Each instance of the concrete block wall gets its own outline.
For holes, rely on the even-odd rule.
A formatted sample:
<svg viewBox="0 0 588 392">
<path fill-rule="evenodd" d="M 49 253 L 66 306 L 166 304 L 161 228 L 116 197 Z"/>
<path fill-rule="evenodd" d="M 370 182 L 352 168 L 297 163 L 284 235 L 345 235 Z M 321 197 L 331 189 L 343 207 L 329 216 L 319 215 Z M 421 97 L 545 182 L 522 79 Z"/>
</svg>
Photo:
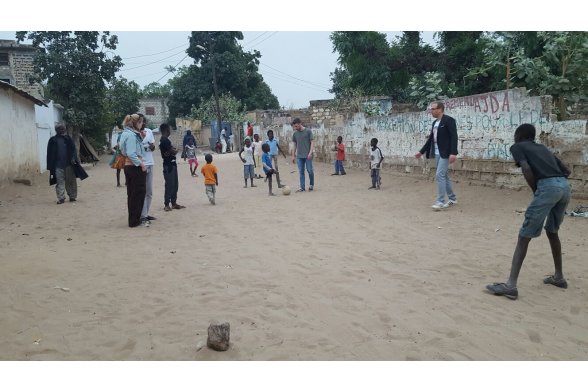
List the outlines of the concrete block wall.
<svg viewBox="0 0 588 392">
<path fill-rule="evenodd" d="M 588 114 L 582 119 L 558 122 L 553 114 L 551 97 L 529 96 L 525 89 L 514 89 L 445 100 L 445 113 L 456 119 L 459 139 L 458 144 L 459 154 L 457 162 L 452 165 L 453 178 L 464 180 L 471 183 L 512 188 L 526 188 L 526 183 L 519 169 L 514 165 L 509 149 L 514 142 L 513 137 L 515 128 L 522 123 L 533 123 L 537 129 L 537 141 L 543 143 L 562 158 L 573 169 L 570 178 L 575 196 L 588 199 Z M 392 114 L 385 116 L 367 117 L 362 113 L 351 114 L 334 112 L 323 106 L 311 106 L 303 123 L 312 128 L 315 136 L 316 160 L 332 163 L 336 157 L 332 149 L 338 135 L 342 136 L 346 147 L 346 166 L 368 169 L 370 138 L 377 137 L 385 159 L 382 170 L 406 175 L 434 177 L 434 162 L 414 159 L 414 155 L 424 144 L 429 134 L 433 120 L 429 111 L 395 112 L 392 106 Z M 288 148 L 293 132 L 290 122 L 283 121 L 285 114 L 271 116 L 268 112 L 264 123 L 275 131 L 283 147 Z"/>
</svg>

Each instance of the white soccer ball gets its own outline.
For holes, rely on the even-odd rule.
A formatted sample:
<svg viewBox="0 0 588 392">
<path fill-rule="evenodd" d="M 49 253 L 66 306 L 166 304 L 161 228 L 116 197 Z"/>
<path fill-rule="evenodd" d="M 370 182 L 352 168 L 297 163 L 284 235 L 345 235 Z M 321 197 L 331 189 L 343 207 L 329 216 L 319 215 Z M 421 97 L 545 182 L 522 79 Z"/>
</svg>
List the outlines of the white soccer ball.
<svg viewBox="0 0 588 392">
<path fill-rule="evenodd" d="M 291 194 L 291 190 L 290 187 L 286 186 L 285 185 L 282 189 L 282 194 L 287 196 Z"/>
</svg>

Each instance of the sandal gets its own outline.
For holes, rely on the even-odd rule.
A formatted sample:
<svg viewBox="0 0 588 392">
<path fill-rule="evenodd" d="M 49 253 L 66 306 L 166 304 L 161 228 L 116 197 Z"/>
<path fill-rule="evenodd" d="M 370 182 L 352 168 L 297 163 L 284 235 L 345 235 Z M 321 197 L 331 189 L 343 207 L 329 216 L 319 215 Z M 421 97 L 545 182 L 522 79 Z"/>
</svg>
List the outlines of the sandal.
<svg viewBox="0 0 588 392">
<path fill-rule="evenodd" d="M 552 275 L 547 277 L 542 281 L 546 284 L 550 284 L 553 285 L 557 287 L 566 289 L 568 286 L 567 282 L 564 278 L 558 279 L 554 279 L 556 278 Z"/>
<path fill-rule="evenodd" d="M 517 299 L 518 295 L 518 289 L 515 287 L 509 287 L 504 283 L 495 283 L 486 285 L 486 289 L 495 295 L 505 296 L 506 297 L 513 300 Z"/>
</svg>

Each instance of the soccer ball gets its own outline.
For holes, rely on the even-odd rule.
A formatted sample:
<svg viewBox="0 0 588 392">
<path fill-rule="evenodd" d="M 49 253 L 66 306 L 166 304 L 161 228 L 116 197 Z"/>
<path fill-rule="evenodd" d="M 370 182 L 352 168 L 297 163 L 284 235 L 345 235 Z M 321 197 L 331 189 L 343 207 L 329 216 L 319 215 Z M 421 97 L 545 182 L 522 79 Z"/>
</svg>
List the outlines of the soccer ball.
<svg viewBox="0 0 588 392">
<path fill-rule="evenodd" d="M 282 189 L 282 194 L 286 196 L 291 194 L 291 190 L 288 186 L 284 186 Z"/>
</svg>

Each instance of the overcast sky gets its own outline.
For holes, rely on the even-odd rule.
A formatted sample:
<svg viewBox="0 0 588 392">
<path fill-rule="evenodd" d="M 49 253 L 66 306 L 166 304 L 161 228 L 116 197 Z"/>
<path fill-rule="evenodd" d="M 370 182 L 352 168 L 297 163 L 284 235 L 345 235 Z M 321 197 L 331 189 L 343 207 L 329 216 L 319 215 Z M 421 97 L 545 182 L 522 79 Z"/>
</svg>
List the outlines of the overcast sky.
<svg viewBox="0 0 588 392">
<path fill-rule="evenodd" d="M 333 98 L 332 94 L 327 91 L 331 88 L 330 74 L 337 66 L 337 54 L 333 52 L 332 44 L 329 38 L 331 32 L 277 31 L 244 31 L 244 39 L 238 43 L 247 51 L 259 50 L 261 54 L 259 70 L 264 79 L 278 99 L 281 106 L 299 108 L 308 106 L 310 100 Z M 119 37 L 119 43 L 116 52 L 122 58 L 125 65 L 119 74 L 130 80 L 134 80 L 142 87 L 149 83 L 157 81 L 163 84 L 174 75 L 165 70 L 166 65 L 179 66 L 192 64 L 194 59 L 187 57 L 185 51 L 188 46 L 189 31 L 166 31 L 149 32 L 111 31 Z M 423 37 L 425 42 L 433 44 L 433 32 L 424 32 Z M 0 32 L 0 39 L 14 39 L 14 32 Z M 394 38 L 398 32 L 387 32 L 390 41 Z"/>
<path fill-rule="evenodd" d="M 337 66 L 337 54 L 333 52 L 329 36 L 332 30 L 411 30 L 424 31 L 422 37 L 424 42 L 434 45 L 433 30 L 530 30 L 585 29 L 585 22 L 581 12 L 566 13 L 565 18 L 559 18 L 561 26 L 553 26 L 553 7 L 540 5 L 547 0 L 537 0 L 532 7 L 506 0 L 496 0 L 474 10 L 470 1 L 454 1 L 422 0 L 417 3 L 387 5 L 376 0 L 365 0 L 352 6 L 339 6 L 314 0 L 297 0 L 296 6 L 278 7 L 275 2 L 261 0 L 212 2 L 208 3 L 176 0 L 166 1 L 165 6 L 138 8 L 135 4 L 111 0 L 101 0 L 101 7 L 95 8 L 89 13 L 72 6 L 73 2 L 63 1 L 69 6 L 57 7 L 58 0 L 49 3 L 33 0 L 36 12 L 28 14 L 26 19 L 6 18 L 1 22 L 5 30 L 109 30 L 120 37 L 117 52 L 126 64 L 119 74 L 143 86 L 154 81 L 165 83 L 172 75 L 163 68 L 169 65 L 188 65 L 193 60 L 185 54 L 190 30 L 238 30 L 244 32 L 244 39 L 240 43 L 246 51 L 257 49 L 262 54 L 259 71 L 278 99 L 281 106 L 297 108 L 308 106 L 310 100 L 332 98 L 330 75 Z M 2 31 L 0 39 L 14 39 L 14 31 Z M 392 39 L 399 32 L 387 32 L 388 38 Z M 10 9 L 14 3 L 9 3 L 7 15 L 11 14 Z"/>
</svg>

